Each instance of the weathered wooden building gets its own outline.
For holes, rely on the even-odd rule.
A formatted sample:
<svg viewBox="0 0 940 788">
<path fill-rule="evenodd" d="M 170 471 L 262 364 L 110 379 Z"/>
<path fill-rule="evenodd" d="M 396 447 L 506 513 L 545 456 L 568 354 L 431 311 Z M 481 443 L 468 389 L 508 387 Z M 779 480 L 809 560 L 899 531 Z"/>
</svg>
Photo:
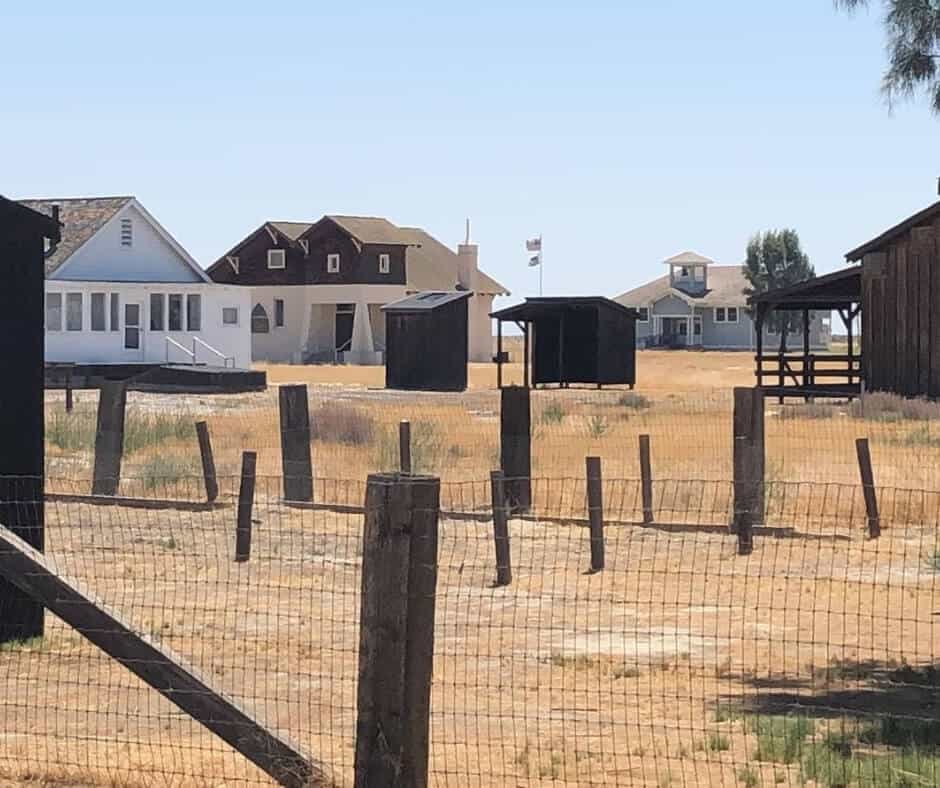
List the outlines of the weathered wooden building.
<svg viewBox="0 0 940 788">
<path fill-rule="evenodd" d="M 0 262 L 4 285 L 0 290 L 0 350 L 4 363 L 5 385 L 0 388 L 0 521 L 37 548 L 43 548 L 44 402 L 44 262 L 47 245 L 56 245 L 60 238 L 58 218 L 46 216 L 0 196 Z M 0 643 L 41 635 L 43 630 L 43 608 L 0 579 Z"/>
<path fill-rule="evenodd" d="M 467 386 L 468 345 L 468 304 L 472 293 L 466 291 L 444 292 L 429 291 L 416 294 L 383 306 L 386 322 L 386 387 L 392 389 L 439 391 L 464 391 Z"/>
<path fill-rule="evenodd" d="M 496 311 L 491 316 L 497 320 L 497 345 L 498 383 L 502 388 L 502 322 L 515 322 L 523 332 L 524 344 L 523 362 L 524 386 L 557 384 L 564 388 L 571 384 L 620 385 L 634 385 L 636 378 L 636 329 L 637 311 L 603 297 L 540 297 L 527 299 L 524 303 Z"/>
<path fill-rule="evenodd" d="M 861 263 L 861 280 L 863 372 L 867 389 L 889 391 L 908 396 L 940 397 L 940 201 L 894 226 L 872 240 L 846 254 L 848 261 Z"/>
</svg>

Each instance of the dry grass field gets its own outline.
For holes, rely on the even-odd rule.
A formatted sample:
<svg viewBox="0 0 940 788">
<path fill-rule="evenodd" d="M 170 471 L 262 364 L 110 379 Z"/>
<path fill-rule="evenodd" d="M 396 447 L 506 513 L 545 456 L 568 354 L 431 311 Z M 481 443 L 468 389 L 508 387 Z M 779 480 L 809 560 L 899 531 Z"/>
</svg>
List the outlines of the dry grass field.
<svg viewBox="0 0 940 788">
<path fill-rule="evenodd" d="M 935 721 L 940 499 L 940 405 L 873 396 L 858 403 L 767 404 L 768 523 L 795 528 L 792 538 L 758 537 L 751 557 L 736 556 L 734 537 L 694 528 L 695 523 L 726 524 L 730 513 L 731 387 L 753 383 L 750 353 L 642 352 L 636 391 L 541 391 L 533 394 L 533 519 L 511 521 L 514 583 L 494 589 L 492 524 L 444 518 L 441 525 L 432 716 L 432 786 L 728 785 L 913 786 L 940 784 L 940 725 Z M 396 465 L 398 420 L 411 420 L 416 469 L 441 475 L 444 508 L 481 513 L 489 510 L 488 472 L 498 465 L 498 394 L 491 364 L 471 369 L 471 389 L 460 396 L 383 391 L 380 368 L 269 366 L 269 392 L 229 397 L 130 395 L 122 494 L 199 499 L 202 494 L 193 420 L 209 422 L 226 503 L 232 502 L 241 450 L 259 451 L 254 555 L 248 564 L 233 563 L 233 509 L 199 513 L 156 512 L 60 503 L 48 504 L 48 550 L 58 564 L 149 635 L 171 646 L 227 691 L 332 768 L 341 784 L 352 776 L 362 516 L 285 507 L 280 501 L 280 462 L 276 383 L 309 384 L 317 501 L 361 505 L 366 474 Z M 45 642 L 0 647 L 0 782 L 126 786 L 254 784 L 264 777 L 71 632 L 54 621 Z M 87 492 L 92 459 L 95 395 L 79 391 L 75 412 L 67 415 L 56 393 L 47 402 L 47 467 L 51 489 Z M 590 575 L 587 529 L 557 522 L 585 517 L 584 456 L 603 457 L 608 568 Z M 870 437 L 885 529 L 881 540 L 867 541 L 854 449 L 858 436 Z M 640 515 L 636 439 L 651 435 L 657 520 L 687 526 L 680 530 L 636 527 Z"/>
</svg>

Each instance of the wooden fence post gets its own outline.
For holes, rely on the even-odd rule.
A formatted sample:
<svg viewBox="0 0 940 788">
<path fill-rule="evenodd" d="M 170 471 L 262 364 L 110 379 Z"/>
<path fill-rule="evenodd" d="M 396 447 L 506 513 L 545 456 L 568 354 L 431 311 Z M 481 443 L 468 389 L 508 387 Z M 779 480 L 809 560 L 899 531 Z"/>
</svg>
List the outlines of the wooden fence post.
<svg viewBox="0 0 940 788">
<path fill-rule="evenodd" d="M 880 518 L 877 499 L 877 494 L 874 479 L 868 438 L 857 438 L 856 443 L 856 448 L 866 510 L 869 537 L 874 539 L 879 537 L 881 533 Z"/>
<path fill-rule="evenodd" d="M 764 521 L 764 481 L 765 459 L 764 432 L 764 396 L 762 390 L 756 388 L 736 387 L 734 391 L 733 434 L 733 517 L 730 531 L 738 534 L 738 554 L 749 555 L 753 549 L 753 525 Z"/>
<path fill-rule="evenodd" d="M 375 786 L 406 786 L 410 788 L 427 788 L 428 774 L 430 692 L 433 657 L 440 480 L 434 477 L 394 474 L 372 474 L 367 481 L 363 542 L 356 741 L 354 767 L 356 788 L 371 788 Z"/>
<path fill-rule="evenodd" d="M 122 463 L 126 402 L 126 384 L 122 381 L 105 381 L 101 386 L 99 395 L 92 490 L 92 495 L 116 495 L 119 487 Z"/>
<path fill-rule="evenodd" d="M 650 435 L 644 434 L 639 436 L 639 453 L 641 480 L 641 490 L 643 514 L 643 524 L 654 523 L 652 475 L 651 466 Z"/>
<path fill-rule="evenodd" d="M 67 413 L 71 413 L 73 409 L 73 400 L 72 377 L 73 370 L 71 366 L 67 366 L 65 374 L 65 409 Z"/>
<path fill-rule="evenodd" d="M 399 427 L 399 443 L 400 465 L 400 471 L 405 474 L 410 474 L 412 470 L 411 443 L 411 437 L 410 422 L 406 420 L 401 420 Z"/>
<path fill-rule="evenodd" d="M 491 471 L 491 496 L 493 517 L 496 563 L 496 586 L 510 585 L 512 578 L 511 567 L 511 555 L 510 538 L 508 528 L 508 510 L 506 502 L 505 479 L 503 471 Z"/>
<path fill-rule="evenodd" d="M 235 562 L 244 562 L 249 560 L 251 549 L 253 504 L 256 479 L 256 453 L 251 451 L 244 451 L 242 455 L 241 479 L 237 506 L 235 558 Z"/>
<path fill-rule="evenodd" d="M 591 571 L 596 572 L 603 570 L 605 566 L 604 524 L 603 505 L 601 459 L 597 457 L 586 457 L 587 502 L 590 530 Z"/>
<path fill-rule="evenodd" d="M 279 405 L 284 499 L 291 501 L 309 502 L 313 500 L 313 474 L 311 454 L 311 435 L 307 391 L 306 385 L 288 385 L 279 387 Z"/>
<path fill-rule="evenodd" d="M 214 459 L 207 422 L 199 421 L 195 425 L 200 452 L 207 501 L 211 503 L 217 499 L 219 490 Z"/>
<path fill-rule="evenodd" d="M 513 513 L 527 512 L 531 505 L 531 429 L 530 390 L 525 387 L 512 386 L 501 389 L 500 434 L 500 443 L 501 469 L 505 475 L 507 499 Z"/>
</svg>

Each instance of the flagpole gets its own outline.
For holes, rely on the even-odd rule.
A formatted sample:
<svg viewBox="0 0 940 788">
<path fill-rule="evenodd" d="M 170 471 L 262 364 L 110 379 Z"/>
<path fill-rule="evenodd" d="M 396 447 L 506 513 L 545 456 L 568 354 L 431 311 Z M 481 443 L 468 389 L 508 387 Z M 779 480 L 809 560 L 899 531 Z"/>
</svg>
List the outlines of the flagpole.
<svg viewBox="0 0 940 788">
<path fill-rule="evenodd" d="M 539 249 L 538 253 L 539 261 L 539 296 L 542 297 L 543 293 L 543 262 L 542 241 L 542 237 L 540 233 L 539 238 Z"/>
</svg>

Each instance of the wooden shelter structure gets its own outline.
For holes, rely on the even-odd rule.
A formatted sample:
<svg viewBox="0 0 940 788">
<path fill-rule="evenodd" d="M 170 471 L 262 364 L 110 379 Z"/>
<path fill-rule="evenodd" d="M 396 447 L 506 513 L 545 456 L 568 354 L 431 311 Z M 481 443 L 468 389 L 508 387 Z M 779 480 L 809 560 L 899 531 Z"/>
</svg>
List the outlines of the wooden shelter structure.
<svg viewBox="0 0 940 788">
<path fill-rule="evenodd" d="M 863 372 L 867 389 L 892 392 L 903 396 L 940 397 L 940 200 L 894 226 L 875 238 L 847 253 L 847 260 L 861 263 L 862 342 L 865 353 Z"/>
<path fill-rule="evenodd" d="M 54 247 L 61 239 L 58 219 L 34 211 L 0 196 L 0 263 L 4 285 L 0 290 L 0 352 L 4 361 L 5 383 L 0 392 L 0 523 L 40 551 L 44 546 L 44 362 L 44 262 L 47 245 Z M 0 580 L 0 643 L 40 636 L 43 632 L 43 608 L 21 591 L 4 580 Z"/>
<path fill-rule="evenodd" d="M 860 394 L 863 374 L 862 355 L 853 335 L 853 325 L 860 312 L 862 271 L 857 265 L 786 287 L 751 296 L 749 302 L 755 311 L 756 361 L 757 386 L 770 396 L 811 398 L 816 397 L 854 397 Z M 774 311 L 800 312 L 802 319 L 802 333 L 803 345 L 800 351 L 764 352 L 763 341 L 765 325 Z M 847 332 L 847 350 L 845 354 L 813 353 L 810 347 L 810 320 L 813 311 L 834 311 L 839 314 Z"/>
<path fill-rule="evenodd" d="M 636 329 L 637 311 L 603 297 L 540 297 L 527 299 L 523 303 L 493 312 L 490 316 L 497 320 L 497 381 L 499 389 L 503 387 L 502 365 L 505 360 L 502 343 L 502 324 L 507 321 L 516 323 L 523 335 L 523 383 L 524 387 L 554 384 L 564 388 L 571 384 L 628 385 L 632 388 L 636 380 Z"/>
<path fill-rule="evenodd" d="M 469 340 L 468 328 L 468 301 L 472 293 L 468 291 L 441 292 L 428 290 L 382 306 L 386 321 L 386 387 L 392 389 L 436 391 L 461 391 L 466 390 Z"/>
</svg>

